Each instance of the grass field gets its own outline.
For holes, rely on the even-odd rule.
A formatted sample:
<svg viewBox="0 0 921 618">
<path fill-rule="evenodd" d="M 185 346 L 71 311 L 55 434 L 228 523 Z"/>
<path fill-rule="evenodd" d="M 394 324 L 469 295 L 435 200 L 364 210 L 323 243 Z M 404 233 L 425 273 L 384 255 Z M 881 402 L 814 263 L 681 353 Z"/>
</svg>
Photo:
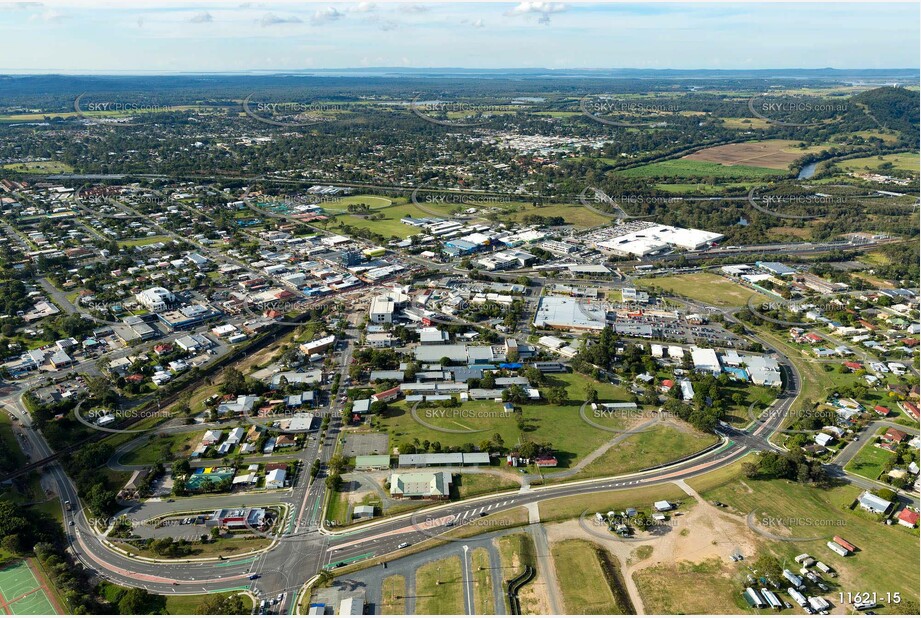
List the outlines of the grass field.
<svg viewBox="0 0 921 618">
<path fill-rule="evenodd" d="M 725 179 L 733 180 L 761 179 L 788 175 L 785 171 L 780 171 L 763 167 L 740 165 L 729 166 L 716 163 L 686 159 L 675 159 L 617 171 L 617 175 L 629 178 L 638 178 L 687 179 L 700 178 L 721 180 Z"/>
<path fill-rule="evenodd" d="M 475 429 L 476 433 L 447 433 L 431 429 L 416 422 L 410 414 L 411 405 L 404 402 L 389 406 L 387 411 L 381 416 L 381 425 L 389 434 L 391 447 L 416 440 L 438 441 L 444 446 L 460 446 L 466 443 L 477 443 L 499 432 L 507 446 L 517 444 L 522 439 L 551 442 L 562 469 L 568 467 L 611 438 L 613 434 L 601 431 L 582 421 L 579 416 L 579 409 L 585 397 L 586 384 L 593 383 L 597 389 L 600 401 L 625 401 L 630 398 L 624 388 L 606 383 L 595 383 L 588 377 L 573 373 L 548 376 L 551 385 L 566 386 L 569 398 L 565 405 L 557 406 L 545 403 L 522 405 L 525 430 L 519 431 L 514 415 L 502 415 L 501 404 L 490 401 L 467 402 L 459 410 L 496 414 L 474 418 L 430 418 L 424 409 L 419 409 L 418 414 L 427 423 L 452 429 Z M 559 427 L 567 427 L 565 432 L 560 432 Z"/>
<path fill-rule="evenodd" d="M 131 247 L 144 246 L 162 242 L 168 242 L 173 239 L 169 236 L 161 235 L 147 237 L 122 240 L 118 241 L 119 246 L 124 247 Z"/>
<path fill-rule="evenodd" d="M 470 555 L 471 565 L 471 569 L 473 574 L 474 598 L 474 613 L 478 615 L 486 615 L 495 613 L 495 608 L 493 600 L 493 595 L 492 580 L 489 559 L 489 554 L 486 549 L 481 547 L 473 550 Z"/>
<path fill-rule="evenodd" d="M 633 578 L 643 600 L 645 611 L 651 615 L 688 614 L 734 614 L 749 613 L 737 590 L 744 581 L 744 577 L 719 559 L 715 558 L 698 564 L 685 561 L 674 563 L 663 563 L 635 572 Z"/>
<path fill-rule="evenodd" d="M 24 173 L 43 174 L 52 174 L 69 173 L 73 172 L 73 167 L 65 163 L 58 161 L 38 161 L 34 162 L 12 163 L 2 165 L 1 169 Z"/>
<path fill-rule="evenodd" d="M 755 512 L 756 522 L 770 522 L 762 525 L 784 536 L 805 538 L 821 537 L 817 540 L 801 542 L 768 542 L 769 550 L 782 560 L 791 561 L 794 556 L 805 552 L 826 563 L 839 572 L 839 578 L 833 582 L 842 590 L 878 590 L 901 593 L 903 599 L 917 603 L 919 598 L 917 582 L 919 578 L 918 547 L 918 532 L 897 525 L 885 526 L 875 517 L 850 507 L 861 492 L 860 488 L 846 484 L 827 489 L 820 489 L 788 481 L 762 481 L 728 477 L 723 484 L 710 483 L 701 494 L 706 500 L 719 500 L 740 514 Z M 831 551 L 824 543 L 834 535 L 841 535 L 860 549 L 857 553 L 844 559 Z M 769 525 L 774 522 L 782 522 L 782 529 Z M 900 565 L 898 569 L 890 568 L 894 564 Z"/>
<path fill-rule="evenodd" d="M 443 615 L 464 615 L 463 588 L 463 578 L 461 559 L 457 556 L 452 556 L 447 558 L 429 563 L 421 567 L 416 571 L 415 580 L 416 614 Z"/>
<path fill-rule="evenodd" d="M 736 118 L 729 117 L 725 118 L 720 118 L 726 128 L 735 129 L 762 129 L 770 127 L 771 123 L 763 119 L 755 117 L 753 118 Z"/>
<path fill-rule="evenodd" d="M 215 595 L 208 594 L 190 595 L 172 595 L 166 596 L 165 608 L 167 614 L 174 615 L 181 615 L 198 614 L 198 607 L 205 601 L 213 596 L 227 597 L 235 593 L 219 593 Z M 249 596 L 243 595 L 242 598 L 244 608 L 252 609 L 253 605 L 253 601 Z"/>
<path fill-rule="evenodd" d="M 425 212 L 413 204 L 405 203 L 375 210 L 372 214 L 384 216 L 379 220 L 372 220 L 365 217 L 352 214 L 343 214 L 336 217 L 335 223 L 330 226 L 345 224 L 352 227 L 368 229 L 387 238 L 396 237 L 403 239 L 422 232 L 422 229 L 400 223 L 401 219 L 408 216 L 418 218 L 432 218 L 432 214 Z M 438 204 L 425 204 L 427 209 L 442 213 L 443 218 L 450 218 L 452 210 L 458 207 L 457 203 L 450 205 Z"/>
<path fill-rule="evenodd" d="M 566 479 L 568 481 L 578 478 L 590 478 L 635 472 L 656 465 L 666 463 L 697 452 L 716 442 L 715 436 L 699 432 L 688 426 L 680 429 L 670 425 L 654 427 L 652 430 L 632 435 L 620 443 L 612 447 L 600 457 L 589 464 L 577 475 Z"/>
<path fill-rule="evenodd" d="M 382 597 L 380 613 L 384 615 L 401 615 L 405 614 L 405 602 L 406 586 L 405 577 L 398 575 L 385 578 L 382 583 Z"/>
<path fill-rule="evenodd" d="M 526 204 L 519 210 L 512 215 L 501 217 L 505 220 L 514 221 L 520 221 L 528 215 L 536 215 L 544 217 L 562 217 L 570 225 L 581 228 L 591 228 L 609 223 L 612 219 L 591 211 L 580 204 L 552 204 L 539 207 L 535 207 L 530 204 Z"/>
<path fill-rule="evenodd" d="M 161 461 L 166 462 L 189 456 L 201 437 L 201 431 L 190 431 L 189 433 L 158 435 L 138 448 L 122 456 L 122 463 L 130 465 L 151 465 Z"/>
<path fill-rule="evenodd" d="M 675 294 L 703 302 L 718 307 L 740 307 L 746 305 L 750 297 L 755 296 L 754 302 L 766 302 L 770 300 L 767 296 L 740 285 L 724 277 L 710 273 L 703 272 L 684 275 L 639 279 L 635 280 L 636 286 L 653 287 L 671 292 Z"/>
<path fill-rule="evenodd" d="M 353 205 L 364 204 L 368 206 L 373 210 L 384 208 L 393 205 L 395 201 L 388 197 L 365 194 L 344 197 L 337 200 L 328 201 L 321 204 L 324 210 L 331 213 L 342 212 L 347 212 L 348 206 Z M 406 203 L 405 198 L 400 198 L 395 203 Z"/>
<path fill-rule="evenodd" d="M 567 614 L 616 615 L 631 613 L 624 602 L 617 583 L 608 580 L 613 574 L 608 573 L 601 561 L 601 554 L 607 552 L 596 544 L 580 539 L 568 539 L 551 545 L 551 551 L 557 576 Z M 613 558 L 608 555 L 607 561 L 612 562 Z M 618 589 L 618 595 L 613 590 Z"/>
<path fill-rule="evenodd" d="M 484 494 L 496 493 L 501 491 L 519 488 L 520 485 L 508 478 L 486 473 L 481 474 L 462 474 L 455 477 L 455 482 L 454 486 L 457 490 L 458 498 L 462 499 Z"/>
<path fill-rule="evenodd" d="M 875 440 L 868 440 L 845 467 L 845 470 L 872 480 L 877 480 L 882 473 L 885 466 L 893 456 L 893 453 L 877 446 Z M 882 427 L 876 434 L 877 435 L 886 432 Z"/>
<path fill-rule="evenodd" d="M 893 169 L 897 170 L 910 172 L 917 176 L 921 165 L 921 156 L 916 152 L 914 153 L 904 153 L 884 155 L 876 157 L 869 157 L 846 160 L 836 163 L 837 167 L 848 171 L 861 172 L 868 172 L 866 171 L 886 173 L 886 169 L 880 170 L 880 166 L 885 163 L 891 163 Z"/>
<path fill-rule="evenodd" d="M 748 190 L 756 183 L 747 183 L 729 182 L 731 183 L 719 184 L 695 183 L 664 183 L 656 184 L 655 188 L 659 190 L 682 195 L 694 194 L 698 194 L 710 196 L 720 193 L 728 189 L 740 188 Z"/>
</svg>

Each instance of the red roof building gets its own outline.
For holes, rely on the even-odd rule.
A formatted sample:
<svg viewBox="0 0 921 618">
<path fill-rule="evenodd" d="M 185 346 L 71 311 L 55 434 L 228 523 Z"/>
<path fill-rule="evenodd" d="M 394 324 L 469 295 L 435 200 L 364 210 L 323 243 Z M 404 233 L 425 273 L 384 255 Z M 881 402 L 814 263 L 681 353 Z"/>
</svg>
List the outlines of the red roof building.
<svg viewBox="0 0 921 618">
<path fill-rule="evenodd" d="M 844 366 L 853 371 L 857 371 L 863 369 L 863 365 L 861 363 L 850 361 L 844 363 Z"/>
<path fill-rule="evenodd" d="M 539 456 L 535 458 L 535 462 L 538 467 L 556 467 L 558 464 L 558 460 L 553 456 Z"/>
<path fill-rule="evenodd" d="M 888 442 L 900 443 L 907 439 L 907 434 L 899 430 L 892 428 L 888 428 L 883 437 L 884 440 Z"/>
<path fill-rule="evenodd" d="M 909 508 L 904 508 L 898 515 L 898 523 L 909 528 L 913 528 L 917 526 L 919 521 L 919 513 L 908 509 Z"/>
<path fill-rule="evenodd" d="M 373 395 L 372 395 L 371 399 L 376 402 L 378 401 L 389 402 L 397 399 L 400 393 L 400 387 L 398 386 Z"/>
<path fill-rule="evenodd" d="M 884 406 L 883 406 L 878 405 L 874 407 L 874 411 L 878 413 L 881 416 L 886 416 L 890 413 L 890 409 Z"/>
<path fill-rule="evenodd" d="M 919 409 L 917 405 L 911 402 L 904 401 L 899 404 L 906 413 L 907 414 L 916 420 L 921 420 L 921 414 L 919 414 Z"/>
</svg>

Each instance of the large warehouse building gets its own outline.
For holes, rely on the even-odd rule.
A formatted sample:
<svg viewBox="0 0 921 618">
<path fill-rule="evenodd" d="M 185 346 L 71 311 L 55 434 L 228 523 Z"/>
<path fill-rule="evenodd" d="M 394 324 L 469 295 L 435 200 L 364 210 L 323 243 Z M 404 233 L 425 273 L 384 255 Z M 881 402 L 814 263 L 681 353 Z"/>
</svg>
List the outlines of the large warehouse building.
<svg viewBox="0 0 921 618">
<path fill-rule="evenodd" d="M 653 224 L 648 227 L 604 241 L 597 243 L 597 247 L 622 255 L 630 255 L 641 257 L 661 252 L 675 247 L 687 250 L 699 250 L 719 241 L 725 236 L 721 234 L 702 230 L 681 228 L 665 225 L 657 225 Z"/>
</svg>

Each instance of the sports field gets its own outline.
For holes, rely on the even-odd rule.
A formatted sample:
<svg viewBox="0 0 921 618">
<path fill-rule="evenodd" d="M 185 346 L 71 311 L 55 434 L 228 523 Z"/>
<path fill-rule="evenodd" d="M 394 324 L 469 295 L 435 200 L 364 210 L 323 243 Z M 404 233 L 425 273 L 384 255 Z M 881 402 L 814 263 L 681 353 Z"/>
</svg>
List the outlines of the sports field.
<svg viewBox="0 0 921 618">
<path fill-rule="evenodd" d="M 7 615 L 55 615 L 59 613 L 51 601 L 49 592 L 45 586 L 41 584 L 29 565 L 23 560 L 0 568 L 0 613 Z"/>
</svg>

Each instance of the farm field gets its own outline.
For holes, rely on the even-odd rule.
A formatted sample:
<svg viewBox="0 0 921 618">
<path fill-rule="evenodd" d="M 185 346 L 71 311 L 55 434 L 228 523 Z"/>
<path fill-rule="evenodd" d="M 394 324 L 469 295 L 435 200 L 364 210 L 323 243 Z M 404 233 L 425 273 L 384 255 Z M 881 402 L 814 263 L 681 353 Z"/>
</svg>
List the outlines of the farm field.
<svg viewBox="0 0 921 618">
<path fill-rule="evenodd" d="M 848 171 L 857 172 L 874 172 L 879 171 L 884 174 L 886 169 L 880 170 L 880 166 L 887 163 L 891 163 L 894 170 L 910 172 L 918 176 L 921 165 L 921 155 L 918 153 L 899 153 L 897 154 L 890 154 L 877 157 L 868 157 L 845 160 L 836 163 L 837 167 Z"/>
<path fill-rule="evenodd" d="M 464 615 L 463 588 L 464 575 L 462 571 L 461 560 L 457 555 L 429 563 L 417 569 L 415 577 L 416 614 L 443 615 Z"/>
<path fill-rule="evenodd" d="M 796 142 L 789 140 L 769 140 L 765 141 L 729 144 L 707 148 L 686 156 L 684 160 L 714 163 L 726 166 L 746 166 L 785 171 L 797 159 L 809 153 L 822 151 L 822 147 L 818 146 L 802 148 L 796 147 Z"/>
<path fill-rule="evenodd" d="M 755 302 L 766 302 L 770 300 L 767 296 L 740 285 L 722 276 L 710 273 L 695 273 L 684 275 L 639 279 L 635 281 L 638 286 L 659 288 L 675 294 L 703 302 L 718 307 L 740 307 L 746 305 L 750 297 L 755 296 Z"/>
<path fill-rule="evenodd" d="M 604 549 L 593 543 L 579 539 L 568 539 L 551 545 L 551 550 L 557 577 L 562 593 L 566 614 L 585 614 L 616 615 L 631 613 L 621 597 L 612 590 L 617 584 L 609 580 L 615 575 L 608 572 L 601 560 L 613 565 L 613 559 Z"/>
</svg>

